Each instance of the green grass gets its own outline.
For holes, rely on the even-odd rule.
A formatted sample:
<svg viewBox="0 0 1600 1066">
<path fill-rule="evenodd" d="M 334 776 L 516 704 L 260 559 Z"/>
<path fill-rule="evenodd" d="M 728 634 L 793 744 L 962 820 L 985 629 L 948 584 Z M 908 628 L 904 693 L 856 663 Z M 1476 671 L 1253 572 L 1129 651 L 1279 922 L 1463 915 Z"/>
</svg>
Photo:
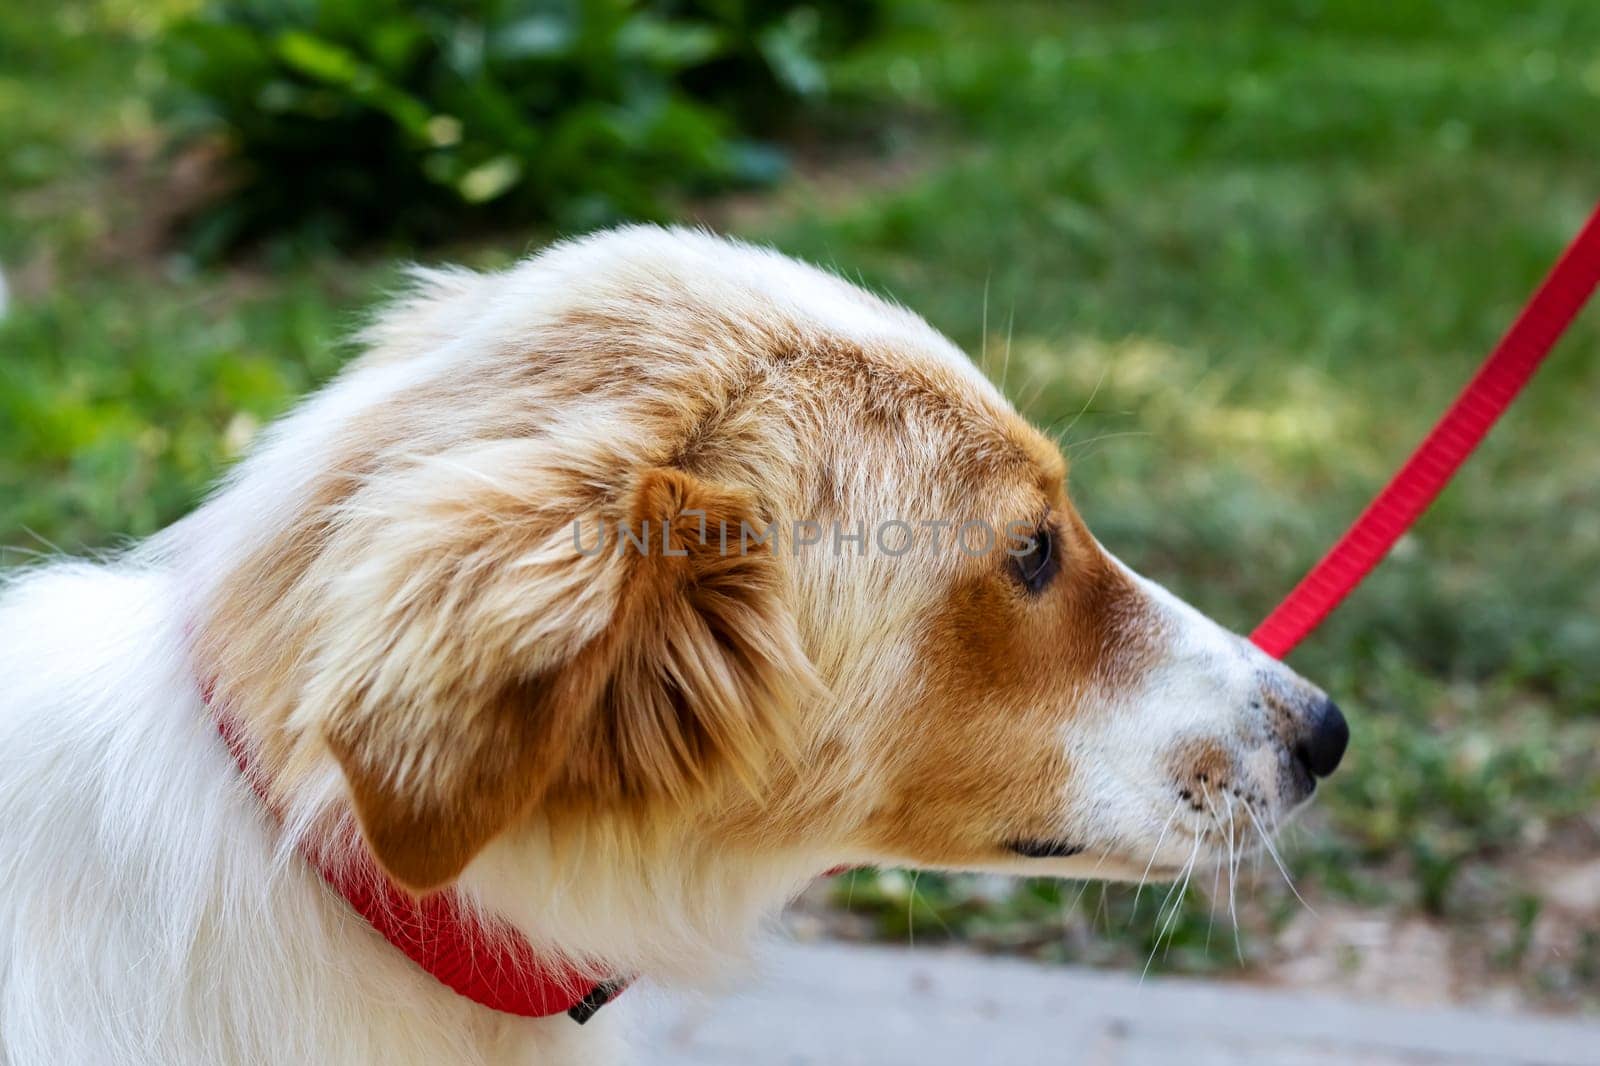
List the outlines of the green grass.
<svg viewBox="0 0 1600 1066">
<path fill-rule="evenodd" d="M 1111 549 L 1234 627 L 1247 628 L 1284 592 L 1389 474 L 1459 387 L 1600 193 L 1600 7 L 1587 0 L 1144 2 L 954 5 L 936 25 L 846 64 L 843 84 L 892 103 L 868 114 L 882 155 L 796 182 L 736 217 L 739 231 L 842 269 L 920 310 L 969 350 L 1037 422 L 1065 435 L 1079 508 Z M 1434 922 L 1449 934 L 1468 990 L 1506 984 L 1550 1005 L 1600 1002 L 1600 915 L 1561 911 L 1541 873 L 1600 855 L 1600 341 L 1600 313 L 1590 310 L 1485 448 L 1393 557 L 1292 661 L 1339 696 L 1354 726 L 1352 754 L 1288 849 L 1302 892 L 1317 905 Z M 270 258 L 196 276 L 176 251 L 110 261 L 98 252 L 143 211 L 118 193 L 116 148 L 150 143 L 146 24 L 81 3 L 52 18 L 0 12 L 0 260 L 14 282 L 44 275 L 0 328 L 0 544 L 78 550 L 149 532 L 185 511 L 258 424 L 330 374 L 346 354 L 339 341 L 391 277 L 386 259 Z M 1210 884 L 1195 887 L 1158 951 L 1155 893 L 1091 889 L 1041 884 L 1002 894 L 969 879 L 853 877 L 838 895 L 876 936 L 948 937 L 1049 957 L 1192 971 L 1271 965 L 1300 907 L 1268 871 L 1241 889 L 1239 945 L 1226 918 L 1210 931 Z M 537 238 L 517 232 L 495 246 L 422 253 L 496 264 Z"/>
</svg>

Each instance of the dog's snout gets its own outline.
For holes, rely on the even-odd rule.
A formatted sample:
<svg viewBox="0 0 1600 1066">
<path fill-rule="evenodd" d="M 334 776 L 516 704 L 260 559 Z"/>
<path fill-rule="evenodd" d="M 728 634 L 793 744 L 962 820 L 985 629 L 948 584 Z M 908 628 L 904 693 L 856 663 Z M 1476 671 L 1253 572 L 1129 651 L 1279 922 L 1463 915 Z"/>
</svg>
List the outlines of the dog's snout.
<svg viewBox="0 0 1600 1066">
<path fill-rule="evenodd" d="M 1348 745 L 1349 729 L 1346 720 L 1338 706 L 1330 699 L 1324 698 L 1308 712 L 1306 730 L 1294 747 L 1294 755 L 1314 777 L 1328 777 L 1338 766 Z"/>
</svg>

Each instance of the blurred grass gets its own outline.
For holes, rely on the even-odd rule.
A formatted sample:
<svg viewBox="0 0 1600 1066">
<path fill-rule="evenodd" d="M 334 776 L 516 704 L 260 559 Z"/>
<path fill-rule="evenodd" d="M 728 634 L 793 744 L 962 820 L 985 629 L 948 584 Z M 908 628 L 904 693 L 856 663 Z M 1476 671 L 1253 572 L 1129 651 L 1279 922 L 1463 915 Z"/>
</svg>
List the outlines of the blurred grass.
<svg viewBox="0 0 1600 1066">
<path fill-rule="evenodd" d="M 917 308 L 968 349 L 1038 423 L 1064 435 L 1080 509 L 1111 549 L 1235 628 L 1248 628 L 1305 569 L 1411 448 L 1498 335 L 1600 192 L 1600 7 L 1587 0 L 1140 2 L 953 5 L 936 29 L 887 44 L 836 72 L 841 83 L 899 101 L 879 122 L 886 155 L 811 177 L 732 217 L 734 229 L 843 270 Z M 1598 920 L 1563 912 L 1538 871 L 1596 861 L 1600 846 L 1600 317 L 1592 308 L 1487 445 L 1390 561 L 1293 660 L 1341 698 L 1356 730 L 1349 761 L 1290 844 L 1288 860 L 1308 898 L 1441 925 L 1473 987 L 1506 985 L 1552 1005 L 1600 1002 Z M 152 208 L 147 197 L 118 194 L 123 157 L 151 158 L 145 59 L 154 22 L 139 8 L 75 2 L 49 10 L 0 9 L 0 264 L 21 296 L 0 329 L 0 544 L 79 551 L 150 532 L 182 513 L 260 424 L 337 368 L 342 338 L 392 275 L 384 263 L 297 256 L 198 275 L 176 254 L 106 255 Z M 978 879 L 856 875 L 838 887 L 867 933 L 966 938 L 1001 950 L 1189 970 L 1268 965 L 1300 905 L 1266 874 L 1241 889 L 1239 945 L 1225 917 L 1211 930 L 1211 885 L 1195 885 L 1158 951 L 1155 894 L 1041 883 L 1005 891 Z M 518 232 L 493 247 L 429 253 L 494 266 L 538 237 Z"/>
</svg>

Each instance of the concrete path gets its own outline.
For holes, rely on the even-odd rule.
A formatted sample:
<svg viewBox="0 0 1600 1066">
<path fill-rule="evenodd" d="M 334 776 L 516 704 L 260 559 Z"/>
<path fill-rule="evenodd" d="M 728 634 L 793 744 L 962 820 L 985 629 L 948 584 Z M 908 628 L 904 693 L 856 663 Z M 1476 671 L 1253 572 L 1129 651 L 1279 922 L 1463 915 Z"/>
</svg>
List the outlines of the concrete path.
<svg viewBox="0 0 1600 1066">
<path fill-rule="evenodd" d="M 733 997 L 709 1002 L 658 1000 L 646 1009 L 646 1029 L 635 1048 L 645 1066 L 1084 1066 L 1238 1066 L 1259 1063 L 1275 1066 L 1501 1066 L 1505 1063 L 1600 1066 L 1600 1022 L 1358 1004 L 1207 982 L 1106 974 L 926 950 L 909 951 L 829 945 L 786 946 L 771 953 L 757 982 Z"/>
</svg>

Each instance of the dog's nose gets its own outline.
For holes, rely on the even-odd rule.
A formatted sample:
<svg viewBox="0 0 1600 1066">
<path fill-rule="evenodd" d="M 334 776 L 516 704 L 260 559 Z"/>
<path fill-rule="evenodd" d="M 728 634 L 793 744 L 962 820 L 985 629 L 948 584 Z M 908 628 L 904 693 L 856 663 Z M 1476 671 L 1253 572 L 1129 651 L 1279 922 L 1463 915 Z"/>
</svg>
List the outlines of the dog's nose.
<svg viewBox="0 0 1600 1066">
<path fill-rule="evenodd" d="M 1314 777 L 1327 777 L 1337 768 L 1348 745 L 1349 735 L 1348 725 L 1338 706 L 1330 699 L 1324 698 L 1308 715 L 1307 730 L 1295 747 L 1294 755 Z"/>
</svg>

